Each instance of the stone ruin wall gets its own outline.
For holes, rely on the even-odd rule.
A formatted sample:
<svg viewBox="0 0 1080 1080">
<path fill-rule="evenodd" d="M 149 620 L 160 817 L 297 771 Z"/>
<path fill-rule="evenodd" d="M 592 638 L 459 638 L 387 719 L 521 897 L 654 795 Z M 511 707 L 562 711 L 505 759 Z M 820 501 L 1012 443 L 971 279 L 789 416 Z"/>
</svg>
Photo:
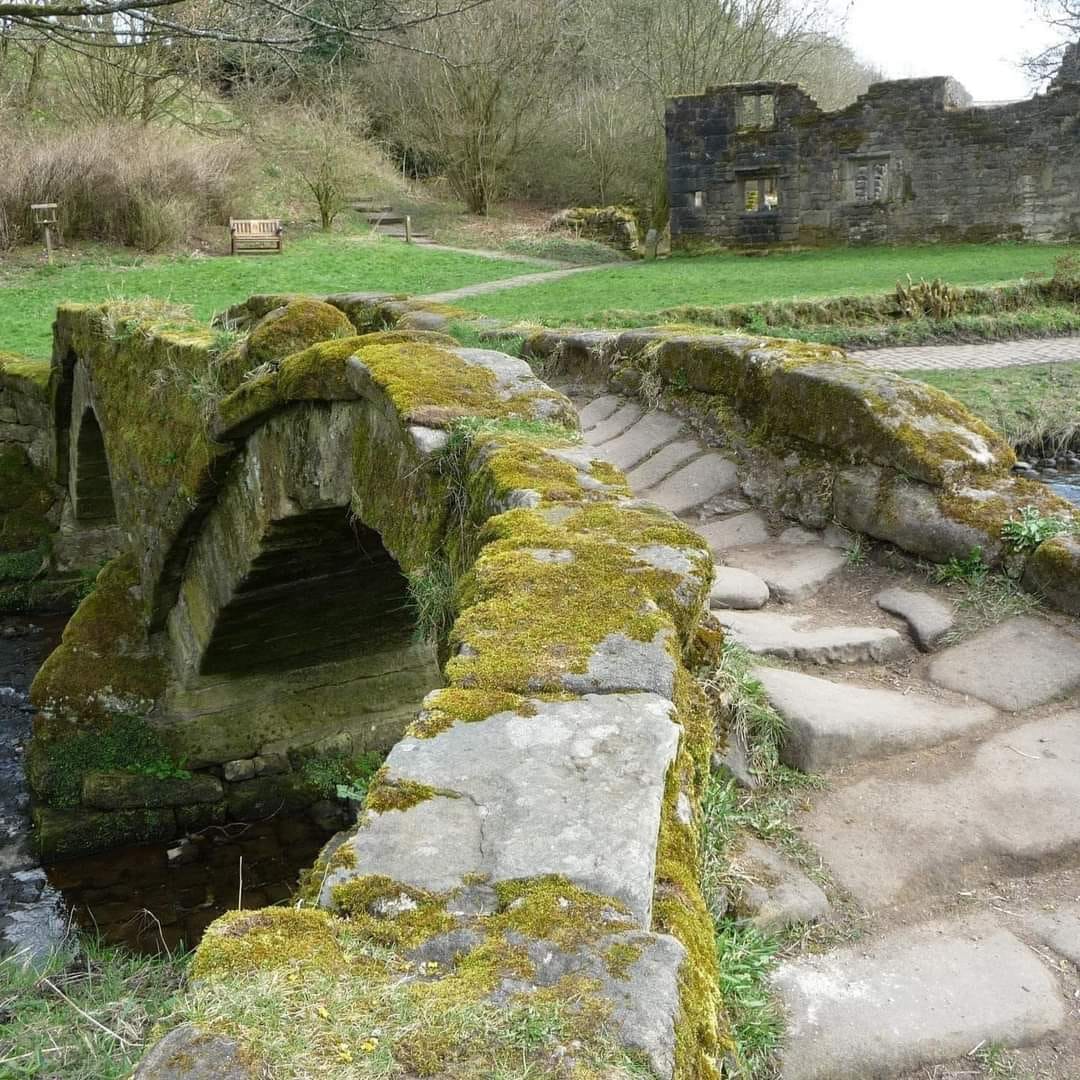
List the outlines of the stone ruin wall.
<svg viewBox="0 0 1080 1080">
<path fill-rule="evenodd" d="M 704 94 L 672 98 L 667 107 L 667 148 L 673 244 L 685 246 L 696 241 L 741 246 L 932 242 L 1066 241 L 1080 236 L 1080 49 L 1073 46 L 1048 91 L 1027 101 L 992 107 L 974 107 L 967 92 L 951 78 L 939 77 L 879 83 L 843 110 L 826 112 L 794 84 L 767 82 L 709 88 Z"/>
</svg>

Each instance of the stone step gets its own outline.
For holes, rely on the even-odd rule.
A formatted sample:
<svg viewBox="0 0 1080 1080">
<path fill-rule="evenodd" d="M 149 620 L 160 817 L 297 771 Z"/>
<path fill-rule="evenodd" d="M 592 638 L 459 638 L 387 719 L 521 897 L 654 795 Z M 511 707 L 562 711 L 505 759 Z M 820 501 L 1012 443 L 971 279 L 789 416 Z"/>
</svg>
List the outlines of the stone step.
<svg viewBox="0 0 1080 1080">
<path fill-rule="evenodd" d="M 1032 616 L 1021 616 L 1002 623 L 957 646 L 940 653 L 929 666 L 929 677 L 937 684 L 951 690 L 978 698 L 1004 710 L 1018 712 L 1047 703 L 1080 689 L 1080 634 L 1069 632 L 1044 619 Z"/>
<path fill-rule="evenodd" d="M 709 545 L 713 553 L 718 556 L 732 548 L 754 545 L 768 541 L 770 535 L 766 519 L 758 511 L 749 511 L 713 521 L 696 529 Z"/>
<path fill-rule="evenodd" d="M 1080 864 L 1080 715 L 1076 709 L 1039 720 L 987 739 L 974 753 L 944 760 L 938 770 L 925 778 L 905 763 L 888 775 L 870 777 L 821 795 L 804 826 L 804 835 L 824 859 L 838 881 L 865 905 L 878 906 L 941 894 L 953 896 L 1003 874 L 1019 875 L 1062 864 Z"/>
<path fill-rule="evenodd" d="M 795 603 L 811 595 L 844 567 L 846 560 L 843 552 L 820 544 L 799 541 L 795 543 L 776 542 L 731 549 L 724 552 L 724 563 L 753 573 L 766 582 L 773 597 L 782 603 Z"/>
<path fill-rule="evenodd" d="M 830 626 L 821 627 L 811 626 L 807 616 L 777 614 L 772 612 L 745 612 L 717 609 L 714 613 L 719 622 L 729 630 L 733 639 L 753 654 L 818 664 L 883 662 L 903 655 L 908 650 L 904 639 L 894 629 L 875 627 Z"/>
<path fill-rule="evenodd" d="M 763 933 L 777 933 L 797 923 L 813 923 L 827 916 L 832 908 L 823 890 L 794 861 L 752 836 L 746 842 L 736 857 L 735 863 L 742 886 L 735 912 Z"/>
<path fill-rule="evenodd" d="M 620 436 L 603 444 L 600 448 L 604 457 L 621 470 L 629 470 L 672 441 L 683 431 L 682 421 L 668 414 L 652 412 L 647 414 Z"/>
<path fill-rule="evenodd" d="M 754 610 L 764 606 L 769 600 L 769 589 L 765 582 L 752 573 L 731 567 L 718 566 L 714 568 L 714 580 L 710 598 L 711 607 L 719 609 Z"/>
<path fill-rule="evenodd" d="M 710 452 L 696 458 L 680 468 L 654 487 L 641 492 L 641 496 L 676 514 L 687 512 L 705 501 L 737 488 L 737 474 L 735 464 L 721 454 Z"/>
<path fill-rule="evenodd" d="M 643 410 L 638 404 L 631 402 L 620 406 L 610 415 L 583 433 L 584 440 L 588 445 L 597 446 L 623 433 L 639 420 L 643 414 Z"/>
<path fill-rule="evenodd" d="M 1050 971 L 1018 938 L 986 917 L 954 922 L 942 921 L 899 931 L 878 942 L 785 962 L 773 979 L 788 1012 L 788 1026 L 781 1056 L 784 1080 L 888 1080 L 915 1070 L 959 1058 L 981 1045 L 1023 1046 L 1035 1043 L 1063 1028 L 1069 1015 Z"/>
<path fill-rule="evenodd" d="M 962 706 L 951 705 L 920 694 L 846 685 L 784 669 L 759 667 L 754 671 L 771 705 L 787 723 L 788 731 L 781 749 L 781 761 L 808 773 L 840 767 L 856 761 L 880 759 L 904 750 L 935 745 L 995 720 L 997 712 L 986 705 Z"/>
<path fill-rule="evenodd" d="M 627 473 L 627 479 L 632 491 L 642 491 L 658 484 L 674 471 L 704 450 L 704 445 L 694 439 L 687 439 L 669 444 Z"/>
<path fill-rule="evenodd" d="M 605 395 L 593 400 L 579 410 L 579 420 L 582 431 L 588 431 L 602 421 L 608 419 L 619 408 L 620 398 L 616 395 Z"/>
<path fill-rule="evenodd" d="M 952 629 L 955 622 L 955 612 L 951 605 L 925 592 L 900 588 L 884 590 L 873 599 L 881 609 L 902 619 L 907 623 L 914 641 L 922 651 L 929 652 L 937 648 Z"/>
</svg>

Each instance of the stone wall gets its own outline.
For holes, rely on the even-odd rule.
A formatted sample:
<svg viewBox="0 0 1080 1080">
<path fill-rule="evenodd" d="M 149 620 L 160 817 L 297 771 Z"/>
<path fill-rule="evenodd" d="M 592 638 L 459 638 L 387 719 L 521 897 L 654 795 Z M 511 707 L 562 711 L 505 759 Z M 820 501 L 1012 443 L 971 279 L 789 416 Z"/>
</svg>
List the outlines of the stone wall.
<svg viewBox="0 0 1080 1080">
<path fill-rule="evenodd" d="M 1014 104 L 978 109 L 956 81 L 943 77 L 879 83 L 845 109 L 826 114 L 797 86 L 778 82 L 713 87 L 703 94 L 671 99 L 667 109 L 667 148 L 673 243 L 684 246 L 697 240 L 737 246 L 1006 240 L 1060 241 L 1080 239 L 1080 83 L 1074 60 L 1068 58 L 1046 94 Z"/>
</svg>

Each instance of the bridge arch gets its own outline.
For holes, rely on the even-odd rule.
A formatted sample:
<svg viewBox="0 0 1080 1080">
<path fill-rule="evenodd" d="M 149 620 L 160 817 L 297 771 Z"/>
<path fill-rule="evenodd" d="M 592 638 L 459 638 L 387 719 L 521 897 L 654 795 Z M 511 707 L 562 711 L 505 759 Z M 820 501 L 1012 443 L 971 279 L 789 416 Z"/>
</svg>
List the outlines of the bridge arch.
<svg viewBox="0 0 1080 1080">
<path fill-rule="evenodd" d="M 117 520 L 109 461 L 101 428 L 93 408 L 86 405 L 76 424 L 74 447 L 70 468 L 71 473 L 70 486 L 74 516 L 80 524 L 115 524 Z"/>
<path fill-rule="evenodd" d="M 355 515 L 354 442 L 368 439 L 372 411 L 359 401 L 299 403 L 270 418 L 251 434 L 231 466 L 186 558 L 176 600 L 165 622 L 166 646 L 174 679 L 162 713 L 194 766 L 342 738 L 350 750 L 387 749 L 398 739 L 425 693 L 443 683 L 433 645 L 417 640 L 406 575 L 376 528 Z"/>
</svg>

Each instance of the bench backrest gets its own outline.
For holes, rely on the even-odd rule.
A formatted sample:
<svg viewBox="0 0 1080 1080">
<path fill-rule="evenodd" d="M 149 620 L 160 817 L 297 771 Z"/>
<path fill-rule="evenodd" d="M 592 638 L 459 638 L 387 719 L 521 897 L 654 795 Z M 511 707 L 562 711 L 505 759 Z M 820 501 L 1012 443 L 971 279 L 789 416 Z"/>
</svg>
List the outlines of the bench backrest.
<svg viewBox="0 0 1080 1080">
<path fill-rule="evenodd" d="M 242 238 L 247 237 L 257 238 L 276 237 L 282 232 L 281 223 L 279 219 L 230 219 L 230 230 L 234 237 Z"/>
</svg>

